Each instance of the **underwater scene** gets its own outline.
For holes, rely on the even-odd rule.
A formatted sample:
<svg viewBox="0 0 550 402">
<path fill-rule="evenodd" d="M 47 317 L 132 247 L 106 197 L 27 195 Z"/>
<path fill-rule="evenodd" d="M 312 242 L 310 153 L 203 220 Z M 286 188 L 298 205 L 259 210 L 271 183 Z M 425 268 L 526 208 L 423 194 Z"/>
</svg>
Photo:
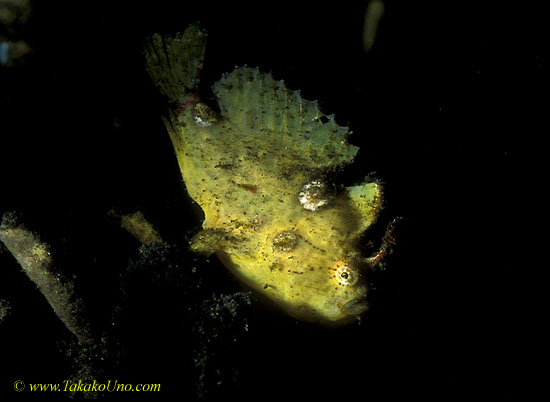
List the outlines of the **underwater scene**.
<svg viewBox="0 0 550 402">
<path fill-rule="evenodd" d="M 354 4 L 276 3 L 257 5 L 163 0 L 144 5 L 128 1 L 92 2 L 0 0 L 0 395 L 53 394 L 60 399 L 112 399 L 132 397 L 190 400 L 290 398 L 351 398 L 433 396 L 440 398 L 506 393 L 520 385 L 522 312 L 513 295 L 523 238 L 516 229 L 524 172 L 538 132 L 548 80 L 548 60 L 541 14 L 533 7 L 517 18 L 517 10 L 489 6 L 372 0 Z"/>
</svg>

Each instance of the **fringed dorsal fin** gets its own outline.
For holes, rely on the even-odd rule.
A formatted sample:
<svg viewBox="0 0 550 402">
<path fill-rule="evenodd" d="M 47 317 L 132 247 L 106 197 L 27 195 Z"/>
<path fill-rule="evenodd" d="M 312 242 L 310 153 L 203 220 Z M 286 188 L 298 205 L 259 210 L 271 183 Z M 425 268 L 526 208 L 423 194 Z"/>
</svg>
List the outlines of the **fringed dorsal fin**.
<svg viewBox="0 0 550 402">
<path fill-rule="evenodd" d="M 255 142 L 279 154 L 286 153 L 290 159 L 295 156 L 306 164 L 305 168 L 334 168 L 352 161 L 359 148 L 347 143 L 348 128 L 336 124 L 333 115 L 324 115 L 319 109 L 317 102 L 302 99 L 299 91 L 292 91 L 286 88 L 283 81 L 274 80 L 270 74 L 260 72 L 257 68 L 240 67 L 235 69 L 232 73 L 224 75 L 212 88 L 217 98 L 222 116 L 241 136 L 255 136 Z"/>
</svg>

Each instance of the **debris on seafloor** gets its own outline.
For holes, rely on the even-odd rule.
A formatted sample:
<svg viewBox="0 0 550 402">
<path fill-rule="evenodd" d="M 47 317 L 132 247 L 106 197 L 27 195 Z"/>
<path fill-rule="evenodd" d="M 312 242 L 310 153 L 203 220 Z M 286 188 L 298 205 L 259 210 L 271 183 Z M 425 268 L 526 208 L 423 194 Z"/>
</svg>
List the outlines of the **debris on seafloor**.
<svg viewBox="0 0 550 402">
<path fill-rule="evenodd" d="M 141 243 L 145 245 L 149 245 L 154 242 L 162 243 L 163 242 L 162 238 L 158 232 L 153 226 L 145 217 L 141 211 L 128 214 L 119 214 L 110 210 L 109 215 L 120 219 L 120 225 Z"/>
<path fill-rule="evenodd" d="M 366 53 L 369 53 L 374 46 L 378 31 L 380 21 L 383 17 L 385 8 L 383 0 L 372 0 L 368 3 L 365 17 L 363 31 L 363 46 Z"/>
<path fill-rule="evenodd" d="M 6 318 L 7 318 L 10 313 L 11 308 L 10 304 L 7 300 L 3 299 L 0 299 L 0 323 L 1 325 Z"/>
<path fill-rule="evenodd" d="M 31 0 L 0 0 L 0 25 L 5 35 L 0 34 L 0 66 L 11 66 L 20 62 L 32 49 L 26 41 L 20 38 L 23 32 L 31 14 Z"/>
<path fill-rule="evenodd" d="M 252 298 L 248 292 L 229 292 L 215 284 L 208 269 L 197 268 L 188 262 L 192 257 L 188 250 L 158 242 L 147 245 L 140 245 L 138 253 L 132 256 L 128 268 L 122 277 L 120 291 L 121 299 L 113 317 L 113 328 L 119 328 L 115 335 L 116 343 L 126 345 L 136 342 L 136 333 L 150 344 L 155 344 L 156 355 L 166 353 L 179 360 L 181 372 L 192 373 L 188 378 L 193 385 L 193 394 L 200 396 L 207 396 L 233 386 L 238 379 L 238 349 L 243 347 L 242 340 L 248 333 L 248 316 Z M 147 317 L 147 328 L 143 327 L 141 317 Z M 147 292 L 147 299 L 143 297 L 145 288 Z M 161 333 L 155 328 L 164 328 Z M 186 357 L 178 358 L 182 353 Z M 235 362 L 229 365 L 224 362 Z"/>
<path fill-rule="evenodd" d="M 0 24 L 6 27 L 10 31 L 17 27 L 25 24 L 29 18 L 31 11 L 31 0 L 0 0 Z"/>
<path fill-rule="evenodd" d="M 59 352 L 71 358 L 73 363 L 69 380 L 84 383 L 93 383 L 101 374 L 100 366 L 105 357 L 105 344 L 103 339 L 94 339 L 93 332 L 83 300 L 76 294 L 74 282 L 67 279 L 55 265 L 52 251 L 50 246 L 41 240 L 38 234 L 31 231 L 22 224 L 16 214 L 10 212 L 3 215 L 0 227 L 0 239 L 19 264 L 28 277 L 33 281 L 49 303 L 57 316 L 75 337 L 60 340 L 59 347 Z M 0 323 L 9 310 L 9 305 L 2 300 L 0 304 Z M 98 392 L 88 392 L 86 398 L 97 398 Z M 71 397 L 81 397 L 80 393 L 70 392 Z"/>
<path fill-rule="evenodd" d="M 38 235 L 25 228 L 18 220 L 14 213 L 5 213 L 0 226 L 0 239 L 15 258 L 25 273 L 37 286 L 59 318 L 76 337 L 81 344 L 89 344 L 93 342 L 90 326 L 87 320 L 83 301 L 75 295 L 73 282 L 65 278 L 55 268 L 51 250 L 48 244 L 41 241 Z"/>
<path fill-rule="evenodd" d="M 233 366 L 229 372 L 220 370 L 221 365 L 217 364 L 212 360 L 223 361 L 224 358 L 231 358 L 231 345 L 235 345 L 248 331 L 248 324 L 247 315 L 243 313 L 252 303 L 251 292 L 238 292 L 230 294 L 212 294 L 210 298 L 203 301 L 198 310 L 204 312 L 201 317 L 195 316 L 196 323 L 193 327 L 193 334 L 196 341 L 196 347 L 193 358 L 195 366 L 199 369 L 197 387 L 198 396 L 206 396 L 209 390 L 234 381 L 238 378 L 237 364 Z M 224 348 L 229 350 L 222 352 L 219 345 L 228 345 Z"/>
<path fill-rule="evenodd" d="M 30 52 L 31 50 L 30 46 L 24 41 L 21 40 L 17 41 L 9 41 L 0 39 L 0 65 L 9 66 L 20 60 Z"/>
<path fill-rule="evenodd" d="M 83 303 L 75 292 L 73 284 L 62 279 L 54 266 L 54 258 L 50 248 L 38 235 L 25 227 L 15 213 L 6 213 L 0 226 L 0 239 L 44 295 L 58 316 L 76 337 L 60 339 L 58 352 L 71 360 L 71 371 L 67 377 L 70 382 L 90 384 L 114 372 L 114 367 L 137 367 L 144 362 L 168 361 L 182 356 L 178 361 L 187 378 L 186 385 L 192 395 L 207 396 L 235 386 L 239 373 L 239 363 L 224 364 L 225 361 L 237 362 L 238 350 L 244 346 L 242 340 L 248 333 L 248 314 L 252 299 L 248 292 L 233 292 L 225 286 L 220 287 L 211 281 L 209 270 L 196 269 L 189 261 L 195 259 L 189 251 L 158 240 L 161 236 L 141 212 L 116 216 L 133 223 L 121 226 L 143 243 L 131 255 L 127 267 L 121 266 L 120 282 L 114 285 L 120 297 L 107 307 L 112 316 L 105 322 L 93 320 L 93 329 L 84 319 Z M 0 325 L 10 312 L 11 306 L 6 300 L 0 298 Z M 86 398 L 101 397 L 101 392 L 86 393 Z M 151 237 L 142 233 L 157 233 L 153 242 Z M 71 395 L 77 398 L 82 396 L 77 392 Z M 136 225 L 147 230 L 135 230 Z M 168 368 L 165 373 L 173 373 Z M 146 350 L 152 350 L 148 356 Z"/>
</svg>

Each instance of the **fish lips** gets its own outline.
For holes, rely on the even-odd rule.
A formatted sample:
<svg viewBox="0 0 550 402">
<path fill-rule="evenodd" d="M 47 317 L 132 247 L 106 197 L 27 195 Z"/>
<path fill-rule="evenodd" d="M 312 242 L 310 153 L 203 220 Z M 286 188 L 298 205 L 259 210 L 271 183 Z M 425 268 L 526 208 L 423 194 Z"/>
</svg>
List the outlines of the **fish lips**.
<svg viewBox="0 0 550 402">
<path fill-rule="evenodd" d="M 363 297 L 359 297 L 351 300 L 345 303 L 341 308 L 342 313 L 349 316 L 360 315 L 368 309 L 368 304 L 367 300 Z"/>
</svg>

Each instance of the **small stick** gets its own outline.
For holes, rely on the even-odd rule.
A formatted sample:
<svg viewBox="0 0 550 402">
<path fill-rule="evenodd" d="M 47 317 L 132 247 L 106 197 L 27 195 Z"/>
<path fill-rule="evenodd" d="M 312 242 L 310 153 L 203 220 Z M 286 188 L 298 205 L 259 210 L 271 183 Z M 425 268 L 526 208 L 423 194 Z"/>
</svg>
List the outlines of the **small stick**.
<svg viewBox="0 0 550 402">
<path fill-rule="evenodd" d="M 120 223 L 122 227 L 144 245 L 149 245 L 155 242 L 162 243 L 163 241 L 159 233 L 155 230 L 153 226 L 145 217 L 141 211 L 129 214 L 120 215 L 110 210 L 109 215 L 120 219 Z"/>
<path fill-rule="evenodd" d="M 5 213 L 0 226 L 0 239 L 16 259 L 26 274 L 37 286 L 49 303 L 58 317 L 65 325 L 78 339 L 81 344 L 93 344 L 89 323 L 84 318 L 84 304 L 82 300 L 74 295 L 74 282 L 65 280 L 55 271 L 49 245 L 42 242 L 36 234 L 28 230 L 18 223 L 14 213 Z"/>
</svg>

